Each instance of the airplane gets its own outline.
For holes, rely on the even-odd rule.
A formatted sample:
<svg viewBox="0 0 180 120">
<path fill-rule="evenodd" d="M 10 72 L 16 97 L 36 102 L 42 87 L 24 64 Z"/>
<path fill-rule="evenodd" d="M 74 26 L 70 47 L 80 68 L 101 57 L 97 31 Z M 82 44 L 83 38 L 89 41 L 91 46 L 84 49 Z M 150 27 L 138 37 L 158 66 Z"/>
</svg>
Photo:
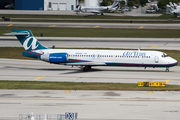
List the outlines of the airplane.
<svg viewBox="0 0 180 120">
<path fill-rule="evenodd" d="M 114 3 L 112 5 L 108 6 L 93 7 L 88 7 L 84 6 L 84 7 L 79 6 L 78 9 L 77 9 L 73 11 L 77 13 L 76 14 L 83 12 L 95 13 L 93 14 L 96 15 L 101 13 L 101 15 L 104 15 L 104 12 L 111 12 L 117 10 L 119 8 L 119 4 L 120 0 L 114 0 Z"/>
<path fill-rule="evenodd" d="M 79 66 L 84 72 L 92 70 L 91 69 L 91 67 L 98 66 L 117 66 L 136 67 L 154 67 L 152 68 L 160 67 L 164 67 L 166 68 L 165 72 L 169 72 L 169 68 L 177 65 L 178 61 L 170 57 L 165 53 L 157 51 L 152 51 L 130 50 L 97 50 L 75 49 L 51 49 L 44 46 L 35 38 L 30 30 L 13 29 L 11 33 L 6 33 L 2 35 L 15 35 L 22 45 L 26 51 L 22 53 L 23 56 L 28 57 L 34 58 L 47 62 L 51 64 L 63 65 L 74 66 Z"/>
<path fill-rule="evenodd" d="M 180 15 L 180 6 L 177 6 L 177 4 L 175 2 L 174 5 L 170 2 L 168 3 L 171 5 L 166 5 L 167 9 L 168 7 L 169 9 L 170 14 L 175 16 L 176 17 Z"/>
</svg>

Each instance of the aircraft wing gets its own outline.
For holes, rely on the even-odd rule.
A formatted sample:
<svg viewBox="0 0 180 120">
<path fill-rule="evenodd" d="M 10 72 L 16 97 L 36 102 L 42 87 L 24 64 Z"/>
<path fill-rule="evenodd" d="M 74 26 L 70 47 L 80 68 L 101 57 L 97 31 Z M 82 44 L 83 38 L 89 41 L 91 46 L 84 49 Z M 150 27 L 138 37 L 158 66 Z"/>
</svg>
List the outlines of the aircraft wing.
<svg viewBox="0 0 180 120">
<path fill-rule="evenodd" d="M 68 65 L 73 66 L 71 65 L 78 66 L 84 66 L 88 65 L 93 66 L 99 66 L 103 65 L 102 66 L 107 64 L 103 62 L 88 62 L 86 63 L 66 63 L 66 65 Z"/>
<path fill-rule="evenodd" d="M 103 11 L 97 10 L 88 10 L 88 12 L 93 13 L 101 13 Z"/>
</svg>

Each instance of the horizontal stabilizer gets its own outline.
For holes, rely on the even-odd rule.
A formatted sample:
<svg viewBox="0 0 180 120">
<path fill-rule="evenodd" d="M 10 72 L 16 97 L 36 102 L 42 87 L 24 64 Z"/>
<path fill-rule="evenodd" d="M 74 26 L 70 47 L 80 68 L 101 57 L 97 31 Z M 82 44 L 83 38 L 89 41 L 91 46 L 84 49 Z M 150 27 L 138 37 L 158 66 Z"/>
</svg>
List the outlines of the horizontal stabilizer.
<svg viewBox="0 0 180 120">
<path fill-rule="evenodd" d="M 45 47 L 41 44 L 40 43 L 33 35 L 31 31 L 26 29 L 12 29 L 12 32 L 10 33 L 5 33 L 2 35 L 15 35 L 22 45 L 26 51 L 38 50 L 43 49 L 47 49 L 49 48 Z"/>
<path fill-rule="evenodd" d="M 21 35 L 26 36 L 30 34 L 28 33 L 21 33 L 14 32 L 10 33 L 5 33 L 2 35 Z"/>
</svg>

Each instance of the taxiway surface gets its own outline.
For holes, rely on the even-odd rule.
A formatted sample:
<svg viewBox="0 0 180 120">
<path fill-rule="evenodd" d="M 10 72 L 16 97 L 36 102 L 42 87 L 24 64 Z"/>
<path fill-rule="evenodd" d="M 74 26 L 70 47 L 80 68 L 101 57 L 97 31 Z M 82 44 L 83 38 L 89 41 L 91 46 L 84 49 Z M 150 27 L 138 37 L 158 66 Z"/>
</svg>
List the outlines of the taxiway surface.
<svg viewBox="0 0 180 120">
<path fill-rule="evenodd" d="M 74 90 L 67 92 L 64 90 L 0 90 L 0 103 L 1 107 L 0 112 L 0 120 L 18 120 L 19 114 L 29 114 L 33 112 L 35 114 L 65 114 L 65 112 L 78 112 L 78 120 L 179 120 L 180 116 L 180 103 L 179 105 L 180 100 L 179 91 L 153 91 L 149 92 L 145 91 L 92 91 Z"/>
<path fill-rule="evenodd" d="M 95 28 L 93 27 L 98 26 L 98 28 L 122 28 L 133 29 L 137 29 L 143 26 L 143 29 L 180 29 L 180 24 L 152 24 L 136 23 L 69 23 L 71 22 L 67 23 L 62 23 L 58 22 L 60 23 L 54 22 L 13 22 L 9 21 L 11 22 L 0 22 L 0 26 L 6 26 L 11 25 L 11 26 L 28 27 L 49 27 L 53 25 L 54 27 L 65 28 Z"/>
<path fill-rule="evenodd" d="M 31 81 L 48 81 L 69 82 L 93 82 L 120 83 L 128 83 L 149 82 L 164 82 L 168 80 L 167 84 L 173 84 L 180 85 L 180 81 L 179 77 L 180 73 L 180 67 L 178 66 L 177 66 L 170 68 L 170 72 L 165 72 L 165 68 L 147 68 L 145 69 L 141 67 L 140 68 L 136 67 L 109 67 L 105 66 L 103 67 L 97 66 L 99 67 L 93 67 L 91 71 L 87 72 L 83 72 L 80 68 L 76 67 L 67 66 L 50 64 L 42 61 L 36 60 L 11 59 L 2 59 L 1 57 L 0 62 L 0 80 L 10 80 Z"/>
<path fill-rule="evenodd" d="M 41 43 L 42 44 L 48 47 L 52 47 L 54 44 L 56 47 L 65 48 L 107 48 L 114 48 L 133 49 L 139 49 L 137 48 L 146 49 L 156 49 L 175 50 L 180 50 L 180 39 L 178 38 L 97 38 L 71 37 L 36 37 Z M 16 37 L 0 37 L 0 47 L 22 47 L 22 46 Z"/>
</svg>

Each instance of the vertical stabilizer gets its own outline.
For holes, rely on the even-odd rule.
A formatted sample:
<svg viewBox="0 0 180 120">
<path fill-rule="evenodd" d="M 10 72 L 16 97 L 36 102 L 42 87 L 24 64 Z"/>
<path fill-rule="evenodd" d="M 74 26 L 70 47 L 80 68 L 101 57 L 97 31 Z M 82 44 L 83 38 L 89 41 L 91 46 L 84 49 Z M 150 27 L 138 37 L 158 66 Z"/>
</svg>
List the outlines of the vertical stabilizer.
<svg viewBox="0 0 180 120">
<path fill-rule="evenodd" d="M 114 7 L 117 7 L 120 1 L 121 0 L 114 0 L 114 3 L 110 6 Z"/>
<path fill-rule="evenodd" d="M 49 48 L 45 47 L 39 43 L 39 41 L 35 38 L 30 30 L 22 30 L 15 29 L 11 30 L 14 32 L 10 33 L 6 33 L 3 35 L 15 35 L 23 46 L 26 51 L 38 50 L 43 49 L 47 49 Z"/>
</svg>

